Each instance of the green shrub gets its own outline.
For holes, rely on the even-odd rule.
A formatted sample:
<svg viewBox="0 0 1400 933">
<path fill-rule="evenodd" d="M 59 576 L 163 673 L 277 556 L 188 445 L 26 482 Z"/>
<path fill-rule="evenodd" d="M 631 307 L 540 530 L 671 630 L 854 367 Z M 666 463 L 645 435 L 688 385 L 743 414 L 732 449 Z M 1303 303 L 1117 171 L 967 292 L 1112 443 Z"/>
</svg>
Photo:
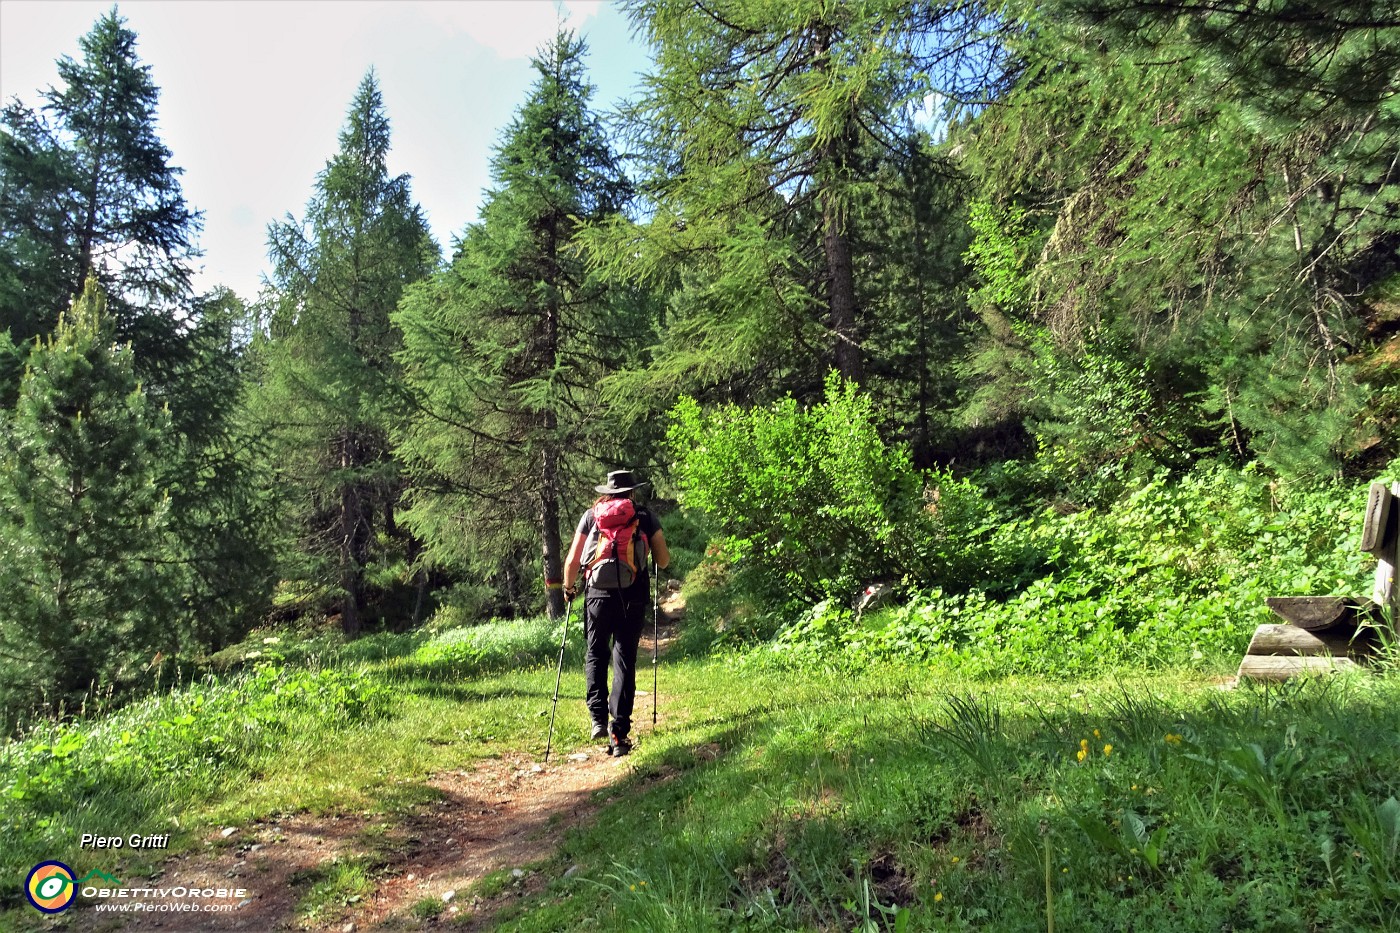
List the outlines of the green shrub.
<svg viewBox="0 0 1400 933">
<path fill-rule="evenodd" d="M 821 604 L 794 620 L 774 646 L 774 655 L 788 660 L 842 653 L 861 658 L 887 657 L 944 663 L 974 674 L 1010 673 L 1079 674 L 1115 664 L 1133 665 L 1215 663 L 1241 654 L 1254 627 L 1272 618 L 1263 601 L 1268 595 L 1368 595 L 1369 571 L 1356 543 L 1365 497 L 1364 488 L 1339 483 L 1284 489 L 1256 470 L 1203 465 L 1179 480 L 1160 477 L 1142 483 L 1107 508 L 1062 514 L 1051 508 L 1036 516 L 1007 521 L 971 545 L 990 568 L 1016 568 L 1028 577 L 1012 588 L 992 573 L 965 591 L 936 586 L 925 589 L 903 607 L 861 621 L 835 605 Z M 972 566 L 972 557 L 954 555 L 951 559 Z"/>
<path fill-rule="evenodd" d="M 777 604 L 836 596 L 846 598 L 870 580 L 964 583 L 985 556 L 972 547 L 994 528 L 992 509 L 974 486 L 942 473 L 924 478 L 914 469 L 907 449 L 886 444 L 878 434 L 873 402 L 833 372 L 827 379 L 825 400 L 804 410 L 791 397 L 767 407 L 745 410 L 733 405 L 705 411 L 693 399 L 682 399 L 673 411 L 668 440 L 676 460 L 675 475 L 685 507 L 702 514 L 742 580 L 757 596 Z"/>
</svg>

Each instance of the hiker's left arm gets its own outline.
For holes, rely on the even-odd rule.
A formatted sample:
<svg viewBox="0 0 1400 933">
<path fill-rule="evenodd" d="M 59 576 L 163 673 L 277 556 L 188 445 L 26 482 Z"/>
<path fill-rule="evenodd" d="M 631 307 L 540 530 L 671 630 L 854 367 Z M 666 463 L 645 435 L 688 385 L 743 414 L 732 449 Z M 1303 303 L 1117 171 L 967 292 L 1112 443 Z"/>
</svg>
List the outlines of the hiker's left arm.
<svg viewBox="0 0 1400 933">
<path fill-rule="evenodd" d="M 650 544 L 658 570 L 666 570 L 669 566 L 670 558 L 662 529 L 658 528 L 650 537 Z"/>
</svg>

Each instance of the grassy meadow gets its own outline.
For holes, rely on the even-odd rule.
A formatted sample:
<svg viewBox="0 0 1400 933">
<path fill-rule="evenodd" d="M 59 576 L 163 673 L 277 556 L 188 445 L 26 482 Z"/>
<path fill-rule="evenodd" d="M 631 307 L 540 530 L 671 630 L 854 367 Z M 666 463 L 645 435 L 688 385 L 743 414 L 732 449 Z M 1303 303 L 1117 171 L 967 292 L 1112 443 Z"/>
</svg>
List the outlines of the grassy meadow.
<svg viewBox="0 0 1400 933">
<path fill-rule="evenodd" d="M 710 648 L 698 624 L 662 662 L 660 726 L 653 732 L 641 700 L 638 747 L 617 783 L 596 793 L 596 816 L 568 835 L 554 857 L 528 868 L 550 879 L 541 892 L 507 902 L 492 924 L 510 930 L 1045 930 L 1400 930 L 1400 753 L 1395 746 L 1400 690 L 1389 677 L 1353 676 L 1227 690 L 1224 668 L 1166 671 L 1120 669 L 1078 679 L 972 678 L 959 671 L 891 662 L 803 664 L 766 649 Z M 45 922 L 23 903 L 18 882 L 32 863 L 48 857 L 86 864 L 74 845 L 81 831 L 173 832 L 175 846 L 190 846 L 220 826 L 298 811 L 369 814 L 384 826 L 434 802 L 429 775 L 509 752 L 543 753 L 559 629 L 538 620 L 360 640 L 264 635 L 240 649 L 256 655 L 243 670 L 187 684 L 103 718 L 36 732 L 7 746 L 0 773 L 6 803 L 0 845 L 7 929 L 81 928 L 81 911 Z M 308 928 L 336 922 L 381 880 L 385 860 L 368 857 L 297 877 L 298 923 Z M 567 659 L 556 746 L 559 754 L 586 742 L 577 638 Z M 395 920 L 391 928 L 450 927 L 455 919 L 424 902 Z M 153 870 L 157 859 L 127 850 L 116 867 L 126 878 Z M 511 885 L 489 876 L 477 893 L 497 896 Z"/>
</svg>

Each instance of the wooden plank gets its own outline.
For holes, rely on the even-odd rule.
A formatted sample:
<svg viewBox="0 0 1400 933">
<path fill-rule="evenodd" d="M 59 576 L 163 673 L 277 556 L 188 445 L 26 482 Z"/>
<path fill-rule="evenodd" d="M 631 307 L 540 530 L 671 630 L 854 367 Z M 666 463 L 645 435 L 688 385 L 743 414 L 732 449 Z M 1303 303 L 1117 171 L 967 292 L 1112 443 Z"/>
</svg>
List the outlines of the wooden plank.
<svg viewBox="0 0 1400 933">
<path fill-rule="evenodd" d="M 1383 483 L 1372 483 L 1369 488 L 1368 497 L 1363 526 L 1360 550 L 1374 556 L 1381 556 L 1386 543 L 1386 534 L 1389 516 L 1394 496 L 1389 488 Z"/>
<path fill-rule="evenodd" d="M 1295 626 L 1308 631 L 1322 631 L 1341 626 L 1354 626 L 1356 615 L 1354 601 L 1343 597 L 1268 597 L 1265 602 L 1273 612 Z"/>
<path fill-rule="evenodd" d="M 1246 653 L 1251 655 L 1314 656 L 1334 655 L 1341 657 L 1364 651 L 1369 643 L 1364 632 L 1353 642 L 1354 630 L 1333 630 L 1321 633 L 1313 632 L 1288 624 L 1264 624 L 1257 627 Z"/>
<path fill-rule="evenodd" d="M 1278 681 L 1305 674 L 1322 674 L 1343 671 L 1357 671 L 1363 669 L 1348 657 L 1295 657 L 1256 655 L 1247 655 L 1242 659 L 1237 676 L 1242 679 Z"/>
<path fill-rule="evenodd" d="M 1397 560 L 1397 542 L 1400 542 L 1400 536 L 1397 532 L 1397 516 L 1400 516 L 1400 508 L 1390 508 L 1382 540 L 1374 582 L 1373 600 L 1383 611 L 1391 614 L 1392 622 L 1395 617 L 1397 595 L 1400 596 L 1395 585 L 1395 575 Z M 1400 482 L 1390 486 L 1391 496 L 1400 495 Z"/>
</svg>

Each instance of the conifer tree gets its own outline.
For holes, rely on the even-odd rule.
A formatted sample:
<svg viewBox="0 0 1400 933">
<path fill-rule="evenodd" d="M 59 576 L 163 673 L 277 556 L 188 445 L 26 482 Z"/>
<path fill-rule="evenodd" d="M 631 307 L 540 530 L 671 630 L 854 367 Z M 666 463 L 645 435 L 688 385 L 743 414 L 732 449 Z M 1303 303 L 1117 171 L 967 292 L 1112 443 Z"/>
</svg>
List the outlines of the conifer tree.
<svg viewBox="0 0 1400 933">
<path fill-rule="evenodd" d="M 395 354 L 400 342 L 389 320 L 404 287 L 430 272 L 439 255 L 419 206 L 412 199 L 408 177 L 389 174 L 390 129 L 376 77 L 371 71 L 362 81 L 351 104 L 338 151 L 322 171 L 303 220 L 288 219 L 268 229 L 275 303 L 257 412 L 272 437 L 274 462 L 300 533 L 299 552 L 312 561 L 302 573 L 336 588 L 340 596 L 342 626 L 347 633 L 357 633 L 366 595 L 364 577 L 384 533 L 397 534 L 395 511 L 400 490 L 399 467 L 389 447 L 388 432 L 397 407 Z"/>
<path fill-rule="evenodd" d="M 222 288 L 194 300 L 177 353 L 166 365 L 172 440 L 161 466 L 160 481 L 171 497 L 171 528 L 182 544 L 179 556 L 185 624 L 195 643 L 212 648 L 241 637 L 267 607 L 274 581 L 273 550 L 276 519 L 265 437 L 246 417 L 246 399 L 251 386 L 251 362 L 239 330 L 248 326 L 250 311 L 234 293 Z"/>
<path fill-rule="evenodd" d="M 161 567 L 178 571 L 178 580 L 163 572 L 160 579 L 180 591 L 178 623 L 186 646 L 215 646 L 249 623 L 268 596 L 267 504 L 256 495 L 248 439 L 238 434 L 234 421 L 242 391 L 239 358 L 231 336 L 237 300 L 227 291 L 195 297 L 189 284 L 199 217 L 185 205 L 169 151 L 156 135 L 157 86 L 136 53 L 137 38 L 113 8 L 80 40 L 81 58 L 59 60 L 60 87 L 46 90 L 41 113 L 11 101 L 0 118 L 0 328 L 0 398 L 8 408 L 15 402 L 26 355 L 51 333 L 81 283 L 90 278 L 101 282 L 114 338 L 130 347 L 130 362 L 150 397 L 158 398 L 169 414 L 169 435 L 157 468 L 157 485 L 171 496 L 171 530 L 177 541 Z"/>
<path fill-rule="evenodd" d="M 113 7 L 80 41 L 82 59 L 62 58 L 57 64 L 62 86 L 46 90 L 41 114 L 11 100 L 0 116 L 0 326 L 8 328 L 17 345 L 49 331 L 92 274 L 105 288 L 120 338 L 134 340 L 138 357 L 155 355 L 152 346 L 171 341 L 168 313 L 188 298 L 199 215 L 186 207 L 169 151 L 155 133 L 158 89 L 136 53 L 136 37 Z"/>
<path fill-rule="evenodd" d="M 418 478 L 405 519 L 424 538 L 432 558 L 451 567 L 484 566 L 487 574 L 503 578 L 517 571 L 498 555 L 523 555 L 531 540 L 537 543 L 546 580 L 562 580 L 561 509 L 599 460 L 618 452 L 617 428 L 598 404 L 597 381 L 622 363 L 646 335 L 634 295 L 599 283 L 585 268 L 576 248 L 580 226 L 617 215 L 629 192 L 599 119 L 587 108 L 591 90 L 584 77 L 584 42 L 563 32 L 532 61 L 537 79 L 491 160 L 493 184 L 477 222 L 467 228 L 452 266 L 407 296 L 396 319 L 405 336 L 404 365 L 409 386 L 419 407 L 400 436 L 399 450 Z M 561 593 L 552 589 L 548 609 L 556 616 L 564 609 Z"/>
<path fill-rule="evenodd" d="M 1393 207 L 1400 202 L 1393 73 L 1381 85 L 1372 64 L 1398 54 L 1400 29 L 1359 24 L 1377 8 L 1363 3 L 1354 16 L 1328 1 L 1302 22 L 1298 4 L 1207 4 L 1065 0 L 1017 7 L 1028 25 L 1018 41 L 1024 68 L 1005 104 L 982 115 L 965 129 L 966 165 L 995 213 L 1028 221 L 1029 234 L 1017 234 L 1023 308 L 992 308 L 1046 357 L 1036 368 L 1043 391 L 1026 392 L 1021 372 L 1001 369 L 1022 400 L 1038 394 L 1054 403 L 1048 415 L 1061 442 L 1077 430 L 1086 439 L 1098 414 L 1073 386 L 1116 372 L 1118 397 L 1148 396 L 1153 417 L 1128 419 L 1134 426 L 1101 452 L 1116 460 L 1123 451 L 1176 463 L 1192 451 L 1211 445 L 1291 474 L 1333 470 L 1351 441 L 1353 420 L 1365 397 L 1349 363 L 1367 342 L 1368 293 L 1400 270 Z M 1119 25 L 1118 41 L 1104 41 L 1069 13 L 1089 9 Z M 1288 37 L 1286 58 L 1312 76 L 1287 71 L 1269 37 Z M 1359 76 L 1356 87 L 1342 91 L 1349 68 Z M 1297 87 L 1276 84 L 1293 73 Z"/>
<path fill-rule="evenodd" d="M 5 670 L 9 705 L 32 703 L 43 692 L 54 702 L 120 676 L 132 661 L 183 647 L 178 627 L 179 577 L 171 558 L 179 549 L 171 528 L 170 500 L 158 481 L 160 460 L 169 443 L 169 416 L 149 399 L 136 378 L 130 346 L 114 346 L 114 328 L 99 287 L 92 279 L 52 336 L 39 342 L 30 355 L 15 411 L 0 421 L 0 636 L 0 662 Z"/>
<path fill-rule="evenodd" d="M 656 391 L 803 383 L 818 392 L 826 369 L 836 367 L 847 379 L 860 380 L 866 367 L 864 344 L 872 329 L 860 279 L 876 260 L 859 254 L 850 220 L 875 171 L 870 152 L 902 149 L 904 106 L 930 93 L 939 78 L 947 94 L 955 83 L 975 81 L 982 72 L 961 50 L 980 46 L 967 40 L 983 27 L 974 6 L 934 7 L 896 0 L 863 3 L 633 0 L 628 12 L 656 53 L 644 96 L 628 115 L 639 128 L 647 172 L 642 191 L 654 205 L 644 226 L 618 222 L 593 252 L 599 264 L 619 274 L 639 276 L 672 289 L 665 340 L 647 387 Z"/>
</svg>

